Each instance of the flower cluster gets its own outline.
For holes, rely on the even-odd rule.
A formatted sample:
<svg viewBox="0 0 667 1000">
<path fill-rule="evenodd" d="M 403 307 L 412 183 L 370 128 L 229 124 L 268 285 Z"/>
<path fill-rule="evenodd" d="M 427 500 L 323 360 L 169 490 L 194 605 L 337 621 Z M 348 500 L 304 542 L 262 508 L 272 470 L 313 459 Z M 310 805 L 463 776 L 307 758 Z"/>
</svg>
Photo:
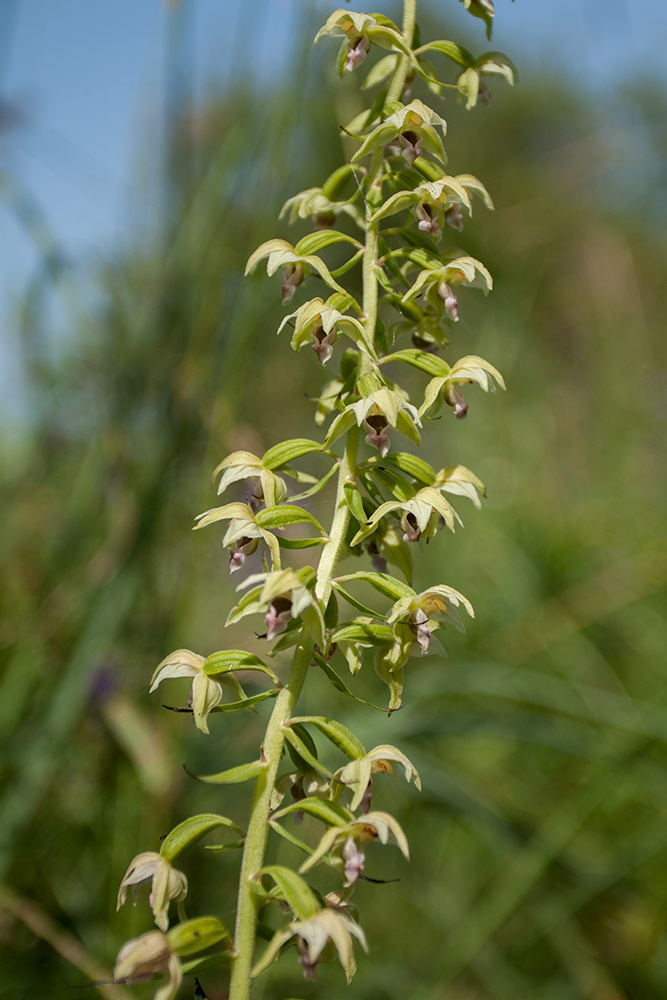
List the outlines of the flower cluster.
<svg viewBox="0 0 667 1000">
<path fill-rule="evenodd" d="M 424 423 L 445 403 L 460 420 L 470 409 L 461 387 L 476 383 L 485 393 L 505 384 L 495 366 L 479 356 L 449 357 L 449 345 L 465 308 L 466 289 L 492 290 L 492 277 L 482 263 L 448 241 L 452 231 L 461 233 L 476 199 L 493 208 L 487 189 L 474 175 L 447 173 L 446 120 L 410 88 L 418 84 L 439 96 L 445 85 L 426 55 L 432 53 L 457 65 L 456 89 L 468 108 L 489 101 L 488 76 L 514 81 L 513 65 L 497 51 L 476 56 L 448 39 L 420 44 L 415 20 L 416 0 L 405 0 L 402 27 L 383 15 L 336 10 L 316 36 L 340 38 L 339 72 L 355 73 L 368 61 L 367 87 L 387 84 L 370 107 L 344 127 L 356 146 L 350 160 L 322 183 L 290 198 L 283 211 L 294 222 L 310 220 L 310 230 L 293 244 L 279 237 L 262 244 L 248 260 L 248 273 L 264 260 L 268 275 L 281 274 L 281 301 L 299 303 L 278 327 L 292 330 L 291 348 L 310 347 L 329 377 L 315 399 L 315 421 L 322 439 L 298 438 L 276 443 L 262 455 L 237 450 L 220 461 L 218 492 L 233 496 L 197 517 L 197 529 L 224 522 L 229 571 L 242 577 L 227 625 L 254 618 L 260 653 L 226 648 L 205 656 L 183 648 L 170 654 L 156 668 L 150 686 L 187 679 L 191 695 L 180 707 L 204 735 L 217 715 L 250 709 L 268 699 L 275 703 L 255 759 L 199 779 L 217 785 L 258 780 L 246 832 L 222 814 L 203 814 L 184 821 L 164 839 L 159 850 L 138 854 L 122 878 L 117 905 L 150 881 L 149 903 L 158 929 L 126 944 L 118 957 L 116 980 L 129 983 L 166 973 L 157 1000 L 173 998 L 184 973 L 199 966 L 182 958 L 222 944 L 201 966 L 231 963 L 230 1000 L 248 1000 L 251 980 L 293 947 L 306 979 L 314 978 L 318 964 L 338 957 L 349 983 L 355 969 L 354 942 L 368 948 L 352 898 L 357 885 L 377 863 L 373 845 L 395 844 L 407 860 L 409 847 L 400 823 L 387 811 L 371 808 L 377 776 L 399 769 L 419 788 L 419 774 L 403 751 L 386 743 L 368 751 L 355 734 L 328 715 L 297 716 L 296 703 L 311 667 L 318 667 L 337 690 L 363 702 L 341 679 L 340 666 L 355 675 L 368 666 L 388 689 L 387 705 L 369 705 L 391 714 L 401 707 L 406 670 L 413 659 L 444 651 L 439 635 L 447 624 L 463 631 L 460 609 L 473 616 L 472 604 L 452 586 L 437 582 L 418 592 L 412 587 L 414 556 L 444 528 L 452 532 L 463 522 L 453 504 L 463 497 L 479 508 L 486 489 L 474 472 L 459 463 L 437 469 L 416 455 Z M 234 827 L 243 856 L 234 940 L 217 917 L 184 918 L 187 877 L 172 864 L 177 856 L 211 830 Z M 297 868 L 263 865 L 267 828 L 306 857 Z M 308 501 L 335 479 L 336 493 L 328 529 L 309 509 Z M 331 869 L 337 888 L 322 898 L 302 877 L 321 864 Z M 494 13 L 492 0 L 461 0 L 491 30 Z M 282 679 L 265 660 L 292 650 L 290 673 Z M 300 839 L 294 829 L 306 816 L 321 825 L 318 839 Z M 255 960 L 258 917 L 274 931 L 263 953 Z M 340 282 L 357 265 L 361 270 L 361 301 Z M 406 365 L 428 381 L 417 389 L 397 382 Z M 337 574 L 340 560 L 359 558 L 361 569 Z M 324 259 L 332 246 L 340 252 L 335 270 Z M 170 903 L 177 905 L 180 923 L 169 928 Z M 249 694 L 244 687 L 259 682 L 260 690 Z"/>
</svg>

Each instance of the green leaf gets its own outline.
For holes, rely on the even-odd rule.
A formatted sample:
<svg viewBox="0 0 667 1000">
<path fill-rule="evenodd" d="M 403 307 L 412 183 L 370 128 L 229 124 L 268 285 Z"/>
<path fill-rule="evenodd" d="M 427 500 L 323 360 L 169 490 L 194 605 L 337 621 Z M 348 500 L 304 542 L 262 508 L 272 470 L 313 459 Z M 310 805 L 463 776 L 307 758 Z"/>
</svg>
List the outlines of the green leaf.
<svg viewBox="0 0 667 1000">
<path fill-rule="evenodd" d="M 389 463 L 419 482 L 429 486 L 434 484 L 436 475 L 435 470 L 427 463 L 420 458 L 407 453 L 399 452 L 390 452 L 380 461 Z"/>
<path fill-rule="evenodd" d="M 299 254 L 305 256 L 319 253 L 323 249 L 331 245 L 342 242 L 347 242 L 358 248 L 360 247 L 359 241 L 350 236 L 335 230 L 321 230 L 304 236 L 295 246 L 295 251 Z"/>
<path fill-rule="evenodd" d="M 290 843 L 308 855 L 313 854 L 313 849 L 272 818 L 269 819 L 269 824 L 273 830 Z"/>
<path fill-rule="evenodd" d="M 313 515 L 305 509 L 293 504 L 281 504 L 273 508 L 260 511 L 256 516 L 256 522 L 261 528 L 271 530 L 282 528 L 302 523 L 308 523 L 313 525 L 324 535 L 324 529 Z"/>
<path fill-rule="evenodd" d="M 345 828 L 354 818 L 353 814 L 339 804 L 319 797 L 308 797 L 292 804 L 272 814 L 274 819 L 296 812 L 304 812 L 320 820 L 328 826 Z"/>
<path fill-rule="evenodd" d="M 450 366 L 439 357 L 419 349 L 405 349 L 386 356 L 382 360 L 382 364 L 391 361 L 403 361 L 433 376 L 445 376 L 449 374 L 450 370 Z"/>
<path fill-rule="evenodd" d="M 237 701 L 220 704 L 211 709 L 211 713 L 220 713 L 231 712 L 251 708 L 255 705 L 278 695 L 279 691 L 274 688 L 269 690 L 260 692 L 256 694 Z"/>
<path fill-rule="evenodd" d="M 387 714 L 388 710 L 387 707 L 378 706 L 363 699 L 354 694 L 347 686 L 337 673 L 325 659 L 319 653 L 315 652 L 313 658 L 315 662 L 325 675 L 333 687 L 341 694 L 365 706 Z"/>
<path fill-rule="evenodd" d="M 365 755 L 366 751 L 360 740 L 347 728 L 335 720 L 318 716 L 304 716 L 291 719 L 289 725 L 296 723 L 311 725 L 318 729 L 326 738 L 351 759 L 356 759 Z"/>
<path fill-rule="evenodd" d="M 377 612 L 364 604 L 353 595 L 348 592 L 338 581 L 333 581 L 333 587 L 336 592 L 340 594 L 349 604 L 365 616 L 369 616 L 372 618 L 378 617 Z"/>
<path fill-rule="evenodd" d="M 217 917 L 207 916 L 185 921 L 171 928 L 166 935 L 173 950 L 181 956 L 191 955 L 209 948 L 223 940 L 232 942 L 231 935 L 223 923 Z"/>
<path fill-rule="evenodd" d="M 327 779 L 333 778 L 333 773 L 320 762 L 315 753 L 313 753 L 302 736 L 296 729 L 292 729 L 289 725 L 285 725 L 283 728 L 285 738 L 296 752 L 304 763 Z"/>
<path fill-rule="evenodd" d="M 370 468 L 371 474 L 384 486 L 388 489 L 397 500 L 402 503 L 414 497 L 415 491 L 412 485 L 401 475 L 393 469 L 385 467 L 379 462 Z"/>
<path fill-rule="evenodd" d="M 204 845 L 204 850 L 214 853 L 220 853 L 224 851 L 235 850 L 242 849 L 245 845 L 245 839 L 242 839 L 223 844 L 209 845 Z"/>
<path fill-rule="evenodd" d="M 349 509 L 359 524 L 363 526 L 367 523 L 367 515 L 364 509 L 363 500 L 355 483 L 349 482 L 344 483 L 344 498 Z"/>
<path fill-rule="evenodd" d="M 214 969 L 231 962 L 233 955 L 232 950 L 225 950 L 211 955 L 196 958 L 182 963 L 182 971 L 184 975 L 193 974 L 210 969 Z"/>
<path fill-rule="evenodd" d="M 314 495 L 320 491 L 338 470 L 338 463 L 335 463 L 324 476 L 313 485 L 313 486 L 301 493 L 290 497 L 291 501 L 306 499 Z"/>
<path fill-rule="evenodd" d="M 279 547 L 288 550 L 304 549 L 325 544 L 327 539 L 322 537 L 292 538 L 288 538 L 281 536 L 277 536 Z"/>
<path fill-rule="evenodd" d="M 315 441 L 308 439 L 292 439 L 280 443 L 267 450 L 262 459 L 262 463 L 265 468 L 271 470 L 279 467 L 303 455 L 317 451 L 321 451 L 321 444 Z"/>
<path fill-rule="evenodd" d="M 372 645 L 382 645 L 394 642 L 394 634 L 391 628 L 385 625 L 361 622 L 354 622 L 344 626 L 336 631 L 331 638 L 331 642 L 348 641 Z"/>
<path fill-rule="evenodd" d="M 211 677 L 225 672 L 246 671 L 260 672 L 270 677 L 274 683 L 280 686 L 281 682 L 273 670 L 269 667 L 256 655 L 243 650 L 232 649 L 218 651 L 209 655 L 202 665 L 202 671 Z"/>
<path fill-rule="evenodd" d="M 198 780 L 206 783 L 217 784 L 234 784 L 253 779 L 263 772 L 266 768 L 266 763 L 261 761 L 255 761 L 249 763 L 243 764 L 212 775 L 191 775 Z"/>
<path fill-rule="evenodd" d="M 234 823 L 226 817 L 215 814 L 200 814 L 187 819 L 175 827 L 163 840 L 160 849 L 160 855 L 171 862 L 188 847 L 197 842 L 210 831 L 222 827 L 231 827 L 243 836 L 243 831 Z"/>
<path fill-rule="evenodd" d="M 473 66 L 475 62 L 475 58 L 469 51 L 455 42 L 447 40 L 437 40 L 422 46 L 414 52 L 415 55 L 419 55 L 424 52 L 429 51 L 437 51 L 464 68 Z"/>
<path fill-rule="evenodd" d="M 359 581 L 368 583 L 377 591 L 395 602 L 403 597 L 414 597 L 416 592 L 405 583 L 388 574 L 371 571 L 359 571 L 352 574 L 348 574 L 337 578 L 337 582 Z"/>
<path fill-rule="evenodd" d="M 278 865 L 270 865 L 261 869 L 259 873 L 262 877 L 267 875 L 272 878 L 279 892 L 271 895 L 287 902 L 294 914 L 301 920 L 305 921 L 314 916 L 321 909 L 320 902 L 311 888 L 296 872 L 284 866 Z"/>
</svg>

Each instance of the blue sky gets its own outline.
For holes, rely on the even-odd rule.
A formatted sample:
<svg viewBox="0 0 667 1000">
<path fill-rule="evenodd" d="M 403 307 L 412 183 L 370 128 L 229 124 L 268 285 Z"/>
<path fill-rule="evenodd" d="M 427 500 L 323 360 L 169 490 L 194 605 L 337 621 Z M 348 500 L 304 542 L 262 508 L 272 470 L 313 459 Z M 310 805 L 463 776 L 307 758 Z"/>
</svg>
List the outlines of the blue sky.
<svg viewBox="0 0 667 1000">
<path fill-rule="evenodd" d="M 181 14 L 169 13 L 169 0 L 0 0 L 0 98 L 23 108 L 23 124 L 0 133 L 0 171 L 18 179 L 40 206 L 50 227 L 74 262 L 86 262 L 103 255 L 126 238 L 147 152 L 159 139 L 168 22 L 180 17 L 189 30 L 188 40 L 195 96 L 214 81 L 223 87 L 247 60 L 276 72 L 288 57 L 290 28 L 305 5 L 322 10 L 322 20 L 334 5 L 310 0 L 182 0 Z M 496 0 L 497 18 L 492 47 L 507 51 L 519 65 L 552 63 L 606 100 L 615 78 L 632 78 L 640 70 L 667 83 L 664 48 L 667 37 L 667 0 Z M 5 369 L 11 360 L 11 304 L 28 280 L 37 258 L 29 238 L 0 198 L 0 361 Z M 457 0 L 436 0 L 467 25 L 470 20 Z M 485 44 L 481 22 L 471 22 L 478 30 L 480 48 Z M 391 9 L 377 0 L 374 6 Z"/>
</svg>

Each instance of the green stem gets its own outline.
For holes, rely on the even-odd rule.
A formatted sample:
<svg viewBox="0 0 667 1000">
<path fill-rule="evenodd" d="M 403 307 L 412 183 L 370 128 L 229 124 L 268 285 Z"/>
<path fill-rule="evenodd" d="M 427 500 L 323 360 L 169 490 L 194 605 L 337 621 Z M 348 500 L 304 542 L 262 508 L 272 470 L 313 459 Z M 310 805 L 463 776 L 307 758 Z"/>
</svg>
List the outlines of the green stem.
<svg viewBox="0 0 667 1000">
<path fill-rule="evenodd" d="M 284 744 L 283 724 L 292 717 L 311 662 L 314 643 L 303 628 L 296 648 L 288 681 L 278 696 L 266 730 L 263 747 L 266 769 L 258 778 L 245 843 L 240 878 L 234 947 L 235 955 L 232 966 L 229 1000 L 249 1000 L 251 991 L 251 973 L 255 948 L 257 916 L 261 902 L 252 887 L 252 880 L 263 865 L 268 829 L 270 803 Z"/>
<path fill-rule="evenodd" d="M 284 745 L 283 724 L 292 717 L 311 662 L 314 641 L 303 628 L 296 648 L 288 681 L 277 697 L 267 728 L 263 745 L 266 768 L 257 781 L 245 844 L 241 869 L 229 1000 L 251 1000 L 251 973 L 255 950 L 257 918 L 261 902 L 258 895 L 253 891 L 252 881 L 263 866 L 267 839 L 271 798 Z M 323 549 L 318 567 L 315 594 L 325 607 L 331 594 L 334 570 L 342 554 L 350 517 L 344 490 L 345 484 L 356 480 L 357 458 L 361 429 L 354 426 L 348 433 L 345 452 L 339 466 L 334 514 L 328 540 Z M 378 285 L 375 273 L 379 226 L 370 222 L 373 206 L 373 193 L 379 194 L 383 167 L 382 151 L 378 150 L 372 159 L 369 174 L 369 203 L 362 271 L 364 328 L 369 342 L 374 344 L 378 307 Z M 410 58 L 401 55 L 388 94 L 388 101 L 397 100 L 402 93 L 410 67 Z M 404 0 L 403 34 L 410 45 L 414 32 L 417 0 Z M 359 361 L 359 377 L 370 374 L 372 369 L 371 357 L 362 350 Z"/>
<path fill-rule="evenodd" d="M 394 75 L 387 94 L 387 102 L 398 101 L 401 97 L 411 66 L 409 57 L 405 55 L 400 55 Z M 409 47 L 412 45 L 416 21 L 416 12 L 417 0 L 404 0 L 404 9 L 402 33 Z"/>
</svg>

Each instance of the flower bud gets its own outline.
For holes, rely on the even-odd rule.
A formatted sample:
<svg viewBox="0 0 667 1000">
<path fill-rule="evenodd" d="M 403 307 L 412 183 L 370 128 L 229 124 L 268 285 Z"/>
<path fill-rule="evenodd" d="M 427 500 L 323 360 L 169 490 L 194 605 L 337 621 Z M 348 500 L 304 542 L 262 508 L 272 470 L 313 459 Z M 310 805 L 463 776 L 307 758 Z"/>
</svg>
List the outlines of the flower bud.
<svg viewBox="0 0 667 1000">
<path fill-rule="evenodd" d="M 334 228 L 336 220 L 335 212 L 331 211 L 316 212 L 312 217 L 315 230 L 325 230 Z"/>
<path fill-rule="evenodd" d="M 348 43 L 348 51 L 345 70 L 352 71 L 364 62 L 370 49 L 370 40 L 367 35 L 363 35 L 354 41 Z"/>
<path fill-rule="evenodd" d="M 172 951 L 167 937 L 160 931 L 151 931 L 125 943 L 119 952 L 114 970 L 114 979 L 131 985 L 149 980 L 155 975 L 167 971 L 172 955 Z"/>
</svg>

